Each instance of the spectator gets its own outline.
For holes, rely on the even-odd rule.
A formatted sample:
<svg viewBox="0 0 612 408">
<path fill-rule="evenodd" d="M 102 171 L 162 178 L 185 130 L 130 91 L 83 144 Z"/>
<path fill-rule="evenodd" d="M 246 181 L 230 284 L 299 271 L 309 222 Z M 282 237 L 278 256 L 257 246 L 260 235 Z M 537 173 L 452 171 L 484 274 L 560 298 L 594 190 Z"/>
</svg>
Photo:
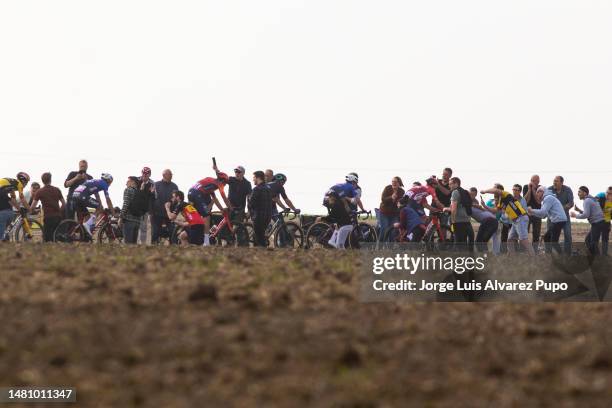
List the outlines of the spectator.
<svg viewBox="0 0 612 408">
<path fill-rule="evenodd" d="M 251 183 L 245 178 L 245 170 L 243 166 L 237 166 L 234 170 L 235 177 L 229 177 L 228 185 L 229 185 L 228 199 L 233 209 L 233 215 L 237 221 L 242 222 L 244 219 L 246 209 L 246 205 L 248 197 L 251 193 L 252 189 Z"/>
<path fill-rule="evenodd" d="M 579 219 L 587 219 L 591 225 L 591 230 L 587 235 L 585 241 L 587 248 L 591 255 L 598 255 L 599 251 L 598 247 L 600 239 L 606 228 L 606 223 L 603 211 L 597 200 L 594 199 L 589 193 L 589 189 L 585 186 L 579 187 L 578 195 L 581 200 L 584 200 L 584 207 L 583 211 L 571 212 L 571 217 Z"/>
<path fill-rule="evenodd" d="M 39 183 L 37 182 L 32 182 L 30 188 L 30 190 L 26 191 L 24 194 L 26 200 L 30 206 L 31 207 L 33 200 L 34 195 L 41 187 Z"/>
<path fill-rule="evenodd" d="M 472 200 L 472 212 L 471 217 L 480 224 L 478 230 L 476 237 L 476 248 L 481 252 L 486 252 L 488 249 L 488 241 L 497 235 L 498 225 L 498 220 L 492 213 L 478 203 L 476 199 L 478 191 L 475 187 L 470 187 L 470 196 Z"/>
<path fill-rule="evenodd" d="M 508 235 L 512 225 L 506 214 L 503 212 L 498 212 L 496 209 L 495 199 L 490 199 L 485 203 L 481 196 L 480 207 L 495 215 L 498 223 L 497 233 L 492 238 L 493 253 L 496 255 L 507 252 L 507 243 Z M 501 229 L 499 228 L 499 224 L 501 224 Z"/>
<path fill-rule="evenodd" d="M 274 180 L 274 173 L 272 169 L 269 169 L 265 170 L 265 182 L 268 183 L 273 182 Z"/>
<path fill-rule="evenodd" d="M 452 192 L 450 186 L 450 179 L 453 173 L 451 168 L 444 168 L 441 179 L 437 179 L 436 190 L 436 195 L 440 203 L 445 207 L 451 207 L 451 196 Z"/>
<path fill-rule="evenodd" d="M 449 182 L 451 189 L 451 206 L 444 208 L 444 211 L 450 212 L 451 222 L 453 226 L 455 241 L 455 249 L 467 249 L 469 252 L 473 250 L 472 245 L 474 241 L 474 232 L 470 221 L 471 209 L 471 204 L 472 200 L 468 192 L 461 187 L 461 180 L 457 177 L 452 177 Z"/>
<path fill-rule="evenodd" d="M 523 186 L 523 195 L 528 207 L 535 209 L 541 209 L 541 201 L 538 201 L 538 195 L 535 193 L 540 186 L 540 179 L 539 175 L 533 175 L 530 180 L 530 183 Z M 540 217 L 533 215 L 529 215 L 529 221 L 528 232 L 531 228 L 532 236 L 532 242 L 535 251 L 539 245 L 541 231 L 541 224 L 542 222 Z"/>
<path fill-rule="evenodd" d="M 552 191 L 544 188 L 543 186 L 539 186 L 536 191 L 537 202 L 541 204 L 541 208 L 536 209 L 529 207 L 528 208 L 529 217 L 548 218 L 547 230 L 544 236 L 544 240 L 546 247 L 545 249 L 547 253 L 551 253 L 551 245 L 558 253 L 562 253 L 559 243 L 560 234 L 568 220 L 563 207 L 559 200 L 555 197 Z"/>
<path fill-rule="evenodd" d="M 601 206 L 603 207 L 604 217 L 606 224 L 602 233 L 602 255 L 608 255 L 609 238 L 611 226 L 612 212 L 612 186 L 610 186 L 605 193 L 603 192 L 598 194 L 597 198 Z"/>
<path fill-rule="evenodd" d="M 399 214 L 398 201 L 404 196 L 405 192 L 403 188 L 403 183 L 400 177 L 398 175 L 392 179 L 391 184 L 386 186 L 382 192 L 379 217 L 379 241 L 383 241 L 383 236 L 386 232 L 388 228 L 399 222 Z"/>
<path fill-rule="evenodd" d="M 32 213 L 40 201 L 42 203 L 43 219 L 43 242 L 52 242 L 54 239 L 54 234 L 55 230 L 63 218 L 65 203 L 62 193 L 59 188 L 51 185 L 52 175 L 48 171 L 41 176 L 44 186 L 38 190 L 33 194 L 33 200 L 31 204 L 30 210 Z"/>
<path fill-rule="evenodd" d="M 123 196 L 123 203 L 120 215 L 120 224 L 122 227 L 124 238 L 124 242 L 127 244 L 137 244 L 138 232 L 142 217 L 142 216 L 135 212 L 139 210 L 135 208 L 135 200 L 138 188 L 139 178 L 135 176 L 130 176 L 127 181 Z"/>
<path fill-rule="evenodd" d="M 88 167 L 88 162 L 85 160 L 81 160 L 79 163 L 79 170 L 70 172 L 67 177 L 64 183 L 64 187 L 69 189 L 67 196 L 66 214 L 66 218 L 73 219 L 75 218 L 76 209 L 74 208 L 73 201 L 73 193 L 75 189 L 86 181 L 94 178 L 87 173 Z"/>
<path fill-rule="evenodd" d="M 248 202 L 248 207 L 253 223 L 255 239 L 255 246 L 267 247 L 268 243 L 265 234 L 266 228 L 271 221 L 273 204 L 271 191 L 265 181 L 265 174 L 261 171 L 257 171 L 253 173 L 253 183 L 255 184 Z"/>
<path fill-rule="evenodd" d="M 172 237 L 173 229 L 172 223 L 168 216 L 165 206 L 165 204 L 171 201 L 173 192 L 179 190 L 177 185 L 172 181 L 173 175 L 172 171 L 169 169 L 165 169 L 162 174 L 162 180 L 158 181 L 154 183 L 154 194 L 153 209 L 151 215 L 151 238 L 153 244 L 158 244 L 163 232 L 169 237 Z"/>
<path fill-rule="evenodd" d="M 521 186 L 517 184 L 513 185 L 512 194 L 504 190 L 502 184 L 496 183 L 493 188 L 487 190 L 483 190 L 479 193 L 484 194 L 490 193 L 494 194 L 496 206 L 494 212 L 501 212 L 505 213 L 512 224 L 508 237 L 508 248 L 509 252 L 514 251 L 516 242 L 520 243 L 521 247 L 531 255 L 535 255 L 534 249 L 528 238 L 528 228 L 529 218 L 526 210 L 527 206 L 525 201 L 521 194 L 522 190 Z"/>
<path fill-rule="evenodd" d="M 141 177 L 139 178 L 137 187 L 140 191 L 139 194 L 143 194 L 143 199 L 146 203 L 144 209 L 147 209 L 142 216 L 142 219 L 140 223 L 139 238 L 140 243 L 146 245 L 147 243 L 147 231 L 150 220 L 150 215 L 153 210 L 153 205 L 155 198 L 154 182 L 150 177 L 152 173 L 150 167 L 144 167 L 141 173 Z"/>
<path fill-rule="evenodd" d="M 553 181 L 553 185 L 548 188 L 553 190 L 556 197 L 564 207 L 567 219 L 570 220 L 569 211 L 574 205 L 574 196 L 570 187 L 564 185 L 564 178 L 561 176 L 556 176 Z M 564 249 L 567 255 L 571 254 L 572 239 L 571 226 L 571 222 L 566 222 L 563 230 L 564 236 Z"/>
</svg>

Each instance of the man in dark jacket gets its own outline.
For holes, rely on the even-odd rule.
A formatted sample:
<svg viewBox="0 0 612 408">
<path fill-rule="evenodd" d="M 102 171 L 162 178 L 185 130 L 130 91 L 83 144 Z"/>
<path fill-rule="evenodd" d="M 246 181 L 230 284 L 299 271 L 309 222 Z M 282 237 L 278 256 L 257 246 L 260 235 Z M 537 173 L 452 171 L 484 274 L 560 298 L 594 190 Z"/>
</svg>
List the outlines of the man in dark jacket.
<svg viewBox="0 0 612 408">
<path fill-rule="evenodd" d="M 86 181 L 94 178 L 91 175 L 87 174 L 88 166 L 88 162 L 85 160 L 80 160 L 79 165 L 79 170 L 70 172 L 67 177 L 64 183 L 64 187 L 68 188 L 67 200 L 67 204 L 65 207 L 65 217 L 71 219 L 75 219 L 75 210 L 72 197 L 75 189 Z"/>
<path fill-rule="evenodd" d="M 125 244 L 137 244 L 138 233 L 142 217 L 136 214 L 137 209 L 134 209 L 134 200 L 137 193 L 138 178 L 134 176 L 129 176 L 123 196 L 123 203 L 120 215 L 120 219 L 119 223 L 123 230 L 124 240 Z"/>
<path fill-rule="evenodd" d="M 244 214 L 246 209 L 246 201 L 252 190 L 251 184 L 245 177 L 245 170 L 243 166 L 238 166 L 234 169 L 235 177 L 229 177 L 229 191 L 228 198 L 232 206 L 233 211 L 233 215 L 237 221 L 242 222 L 244 218 Z"/>
<path fill-rule="evenodd" d="M 172 180 L 173 174 L 170 169 L 165 169 L 162 174 L 162 180 L 155 182 L 154 186 L 155 196 L 151 220 L 151 239 L 153 244 L 157 244 L 164 230 L 164 225 L 166 228 L 165 234 L 172 236 L 173 225 L 167 214 L 165 207 L 166 203 L 171 201 L 172 193 L 174 191 L 179 191 L 178 187 Z"/>
<path fill-rule="evenodd" d="M 261 171 L 257 171 L 253 173 L 253 182 L 255 186 L 252 191 L 248 204 L 248 208 L 253 222 L 255 238 L 255 246 L 267 247 L 268 243 L 265 234 L 266 229 L 271 220 L 272 214 L 272 205 L 273 205 L 271 192 L 265 181 L 265 174 Z"/>
</svg>

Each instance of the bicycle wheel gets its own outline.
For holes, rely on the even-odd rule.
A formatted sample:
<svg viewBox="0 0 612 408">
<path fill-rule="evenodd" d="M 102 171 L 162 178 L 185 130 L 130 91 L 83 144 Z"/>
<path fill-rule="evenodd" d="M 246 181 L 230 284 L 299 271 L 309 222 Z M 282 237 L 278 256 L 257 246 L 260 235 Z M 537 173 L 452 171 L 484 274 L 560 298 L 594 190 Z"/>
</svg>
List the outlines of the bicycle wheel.
<svg viewBox="0 0 612 408">
<path fill-rule="evenodd" d="M 64 220 L 59 224 L 54 233 L 54 238 L 55 242 L 71 243 L 74 242 L 84 242 L 86 234 L 82 225 L 71 219 L 66 219 L 68 220 Z"/>
<path fill-rule="evenodd" d="M 359 249 L 363 243 L 375 243 L 377 240 L 377 235 L 374 227 L 367 223 L 359 223 L 357 227 L 352 230 L 347 240 L 348 242 L 344 245 L 353 249 Z"/>
<path fill-rule="evenodd" d="M 234 223 L 233 228 L 233 236 L 234 244 L 239 247 L 248 247 L 253 246 L 253 242 L 252 242 L 250 237 L 249 232 L 245 225 L 240 223 Z"/>
<path fill-rule="evenodd" d="M 18 224 L 15 231 L 14 236 L 16 242 L 24 242 L 43 243 L 43 232 L 42 225 L 37 221 L 28 219 L 30 226 L 31 233 L 31 237 L 27 237 L 25 231 L 23 227 L 23 223 Z"/>
<path fill-rule="evenodd" d="M 332 247 L 327 243 L 331 237 L 333 230 L 332 226 L 324 222 L 316 222 L 309 228 L 306 237 L 306 248 L 328 248 Z"/>
<path fill-rule="evenodd" d="M 303 233 L 300 227 L 296 223 L 288 222 L 281 225 L 277 230 L 274 235 L 274 239 L 275 247 L 280 248 L 300 248 L 303 243 Z"/>
<path fill-rule="evenodd" d="M 399 242 L 400 234 L 400 229 L 395 227 L 391 225 L 384 231 L 383 238 L 382 242 Z"/>
<path fill-rule="evenodd" d="M 121 243 L 123 240 L 122 234 L 118 227 L 118 226 L 108 223 L 100 227 L 97 238 L 97 242 L 100 244 L 107 243 Z"/>
</svg>

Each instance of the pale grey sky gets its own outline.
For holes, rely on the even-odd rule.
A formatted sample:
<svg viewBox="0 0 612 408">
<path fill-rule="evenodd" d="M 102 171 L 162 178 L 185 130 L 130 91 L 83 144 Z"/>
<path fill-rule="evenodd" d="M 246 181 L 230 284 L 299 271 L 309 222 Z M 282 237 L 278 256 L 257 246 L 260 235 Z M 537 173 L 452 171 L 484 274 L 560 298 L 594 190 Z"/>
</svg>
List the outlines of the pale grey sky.
<svg viewBox="0 0 612 408">
<path fill-rule="evenodd" d="M 173 168 L 178 185 L 185 190 L 198 179 L 212 174 L 209 157 L 216 156 L 221 168 L 229 172 L 240 163 L 250 172 L 270 167 L 289 176 L 286 189 L 296 205 L 310 212 L 319 211 L 323 193 L 351 170 L 360 174 L 366 208 L 378 207 L 380 191 L 393 175 L 400 175 L 407 184 L 451 166 L 466 186 L 488 187 L 497 180 L 507 185 L 526 182 L 537 171 L 547 184 L 559 172 L 575 190 L 582 183 L 599 192 L 612 182 L 610 147 L 612 100 L 612 4 L 607 1 L 345 1 L 104 1 L 56 1 L 0 2 L 0 176 L 11 176 L 24 169 L 38 179 L 43 171 L 51 170 L 58 186 L 81 157 L 88 158 L 94 176 L 105 170 L 116 177 L 110 193 L 119 205 L 125 178 L 150 165 L 157 180 L 163 167 Z"/>
</svg>

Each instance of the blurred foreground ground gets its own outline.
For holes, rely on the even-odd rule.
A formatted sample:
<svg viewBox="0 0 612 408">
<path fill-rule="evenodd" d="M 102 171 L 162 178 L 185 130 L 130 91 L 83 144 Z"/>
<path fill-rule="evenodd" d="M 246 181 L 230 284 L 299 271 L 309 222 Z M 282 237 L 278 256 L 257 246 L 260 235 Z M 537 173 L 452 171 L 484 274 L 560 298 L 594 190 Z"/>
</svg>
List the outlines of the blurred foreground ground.
<svg viewBox="0 0 612 408">
<path fill-rule="evenodd" d="M 446 303 L 419 304 L 361 303 L 358 296 L 359 258 L 354 252 L 210 249 L 92 246 L 0 245 L 0 385 L 76 386 L 79 406 L 105 407 L 284 406 L 341 406 L 354 407 L 431 406 L 609 406 L 612 399 L 612 307 L 606 303 L 529 305 Z"/>
</svg>

